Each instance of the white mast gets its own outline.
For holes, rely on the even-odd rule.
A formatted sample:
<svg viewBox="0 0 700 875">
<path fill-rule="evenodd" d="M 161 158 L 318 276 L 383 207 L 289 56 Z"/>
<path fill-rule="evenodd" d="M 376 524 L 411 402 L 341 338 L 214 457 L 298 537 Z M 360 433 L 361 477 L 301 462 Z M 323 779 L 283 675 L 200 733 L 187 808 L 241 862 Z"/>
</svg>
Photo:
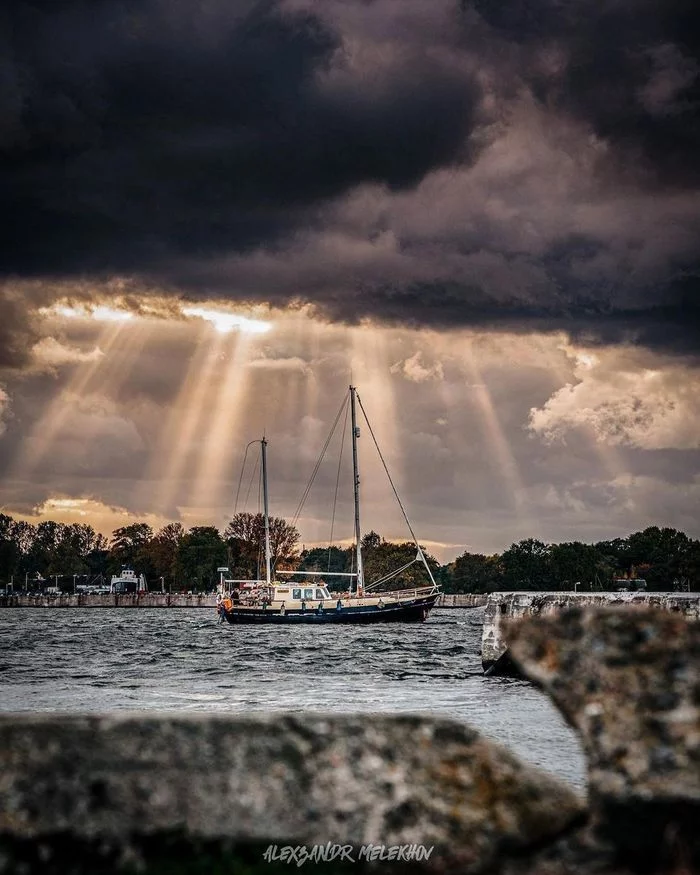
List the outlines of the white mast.
<svg viewBox="0 0 700 875">
<path fill-rule="evenodd" d="M 357 440 L 359 436 L 359 429 L 356 418 L 356 388 L 350 385 L 351 407 L 352 445 L 353 471 L 354 497 L 355 523 L 356 553 L 357 572 L 356 587 L 358 593 L 363 593 L 364 587 L 364 580 L 361 548 L 360 505 L 359 486 L 360 482 L 358 465 L 357 446 Z"/>
<path fill-rule="evenodd" d="M 271 585 L 270 535 L 269 524 L 268 490 L 266 449 L 267 445 L 266 438 L 261 439 L 262 463 L 263 490 L 264 506 L 265 545 L 266 581 L 266 585 Z"/>
</svg>

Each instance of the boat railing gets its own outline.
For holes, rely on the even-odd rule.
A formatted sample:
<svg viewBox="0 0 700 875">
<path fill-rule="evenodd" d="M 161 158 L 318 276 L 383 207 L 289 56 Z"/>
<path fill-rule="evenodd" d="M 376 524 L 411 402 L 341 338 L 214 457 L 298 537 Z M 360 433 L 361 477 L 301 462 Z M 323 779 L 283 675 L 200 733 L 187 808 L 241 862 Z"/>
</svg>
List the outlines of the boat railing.
<svg viewBox="0 0 700 875">
<path fill-rule="evenodd" d="M 397 599 L 399 601 L 410 598 L 417 598 L 439 593 L 439 586 L 431 586 L 417 587 L 411 589 L 407 589 L 388 591 L 375 590 L 365 594 L 365 597 L 377 597 Z"/>
</svg>

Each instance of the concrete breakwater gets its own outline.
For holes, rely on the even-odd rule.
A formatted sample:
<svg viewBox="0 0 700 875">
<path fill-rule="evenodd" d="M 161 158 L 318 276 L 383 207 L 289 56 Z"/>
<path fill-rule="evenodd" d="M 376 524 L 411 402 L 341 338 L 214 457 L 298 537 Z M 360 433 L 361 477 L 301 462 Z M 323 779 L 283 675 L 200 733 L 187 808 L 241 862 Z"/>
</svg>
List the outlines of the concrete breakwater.
<svg viewBox="0 0 700 875">
<path fill-rule="evenodd" d="M 585 801 L 543 770 L 522 763 L 506 749 L 453 721 L 416 716 L 276 714 L 246 716 L 116 714 L 100 716 L 16 715 L 0 716 L 0 873 L 32 875 L 115 873 L 277 873 L 298 868 L 305 858 L 319 874 L 377 871 L 378 862 L 389 871 L 505 875 L 614 875 L 691 873 L 700 866 L 700 747 L 699 742 L 700 626 L 670 612 L 586 610 L 523 620 L 512 633 L 512 653 L 524 672 L 547 692 L 579 734 L 588 761 L 589 799 Z"/>
<path fill-rule="evenodd" d="M 127 608 L 191 608 L 195 607 L 216 608 L 216 596 L 212 594 L 158 593 L 148 592 L 146 593 L 118 594 L 106 594 L 102 595 L 90 594 L 39 595 L 21 594 L 0 597 L 0 607 L 30 607 L 73 608 L 77 607 L 96 608 L 114 607 Z"/>
<path fill-rule="evenodd" d="M 531 616 L 546 616 L 556 614 L 568 608 L 581 608 L 607 606 L 614 607 L 657 608 L 679 613 L 690 620 L 700 620 L 700 593 L 653 593 L 631 592 L 569 593 L 555 592 L 500 592 L 490 594 L 487 599 L 482 636 L 482 665 L 488 673 L 506 675 L 519 674 L 519 670 L 512 660 L 509 652 L 508 629 L 512 621 Z"/>
<path fill-rule="evenodd" d="M 108 594 L 102 595 L 88 594 L 34 595 L 19 593 L 7 596 L 0 596 L 0 607 L 111 607 L 134 608 L 144 607 L 157 608 L 216 608 L 216 596 L 212 594 L 157 593 L 149 592 L 136 594 Z M 442 594 L 436 606 L 449 608 L 478 607 L 486 605 L 487 595 L 475 594 Z"/>
<path fill-rule="evenodd" d="M 488 594 L 459 593 L 455 594 L 451 593 L 442 593 L 437 602 L 437 607 L 444 608 L 470 608 L 481 607 L 487 604 Z"/>
</svg>

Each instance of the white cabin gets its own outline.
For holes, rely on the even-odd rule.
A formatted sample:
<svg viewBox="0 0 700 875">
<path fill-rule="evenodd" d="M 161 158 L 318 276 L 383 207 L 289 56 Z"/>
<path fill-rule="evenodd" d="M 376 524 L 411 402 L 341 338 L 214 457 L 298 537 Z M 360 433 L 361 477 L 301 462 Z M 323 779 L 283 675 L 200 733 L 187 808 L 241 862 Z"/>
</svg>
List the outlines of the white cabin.
<svg viewBox="0 0 700 875">
<path fill-rule="evenodd" d="M 133 569 L 123 568 L 120 573 L 112 576 L 110 586 L 110 593 L 132 593 L 147 592 L 147 586 L 144 574 L 137 576 Z"/>
</svg>

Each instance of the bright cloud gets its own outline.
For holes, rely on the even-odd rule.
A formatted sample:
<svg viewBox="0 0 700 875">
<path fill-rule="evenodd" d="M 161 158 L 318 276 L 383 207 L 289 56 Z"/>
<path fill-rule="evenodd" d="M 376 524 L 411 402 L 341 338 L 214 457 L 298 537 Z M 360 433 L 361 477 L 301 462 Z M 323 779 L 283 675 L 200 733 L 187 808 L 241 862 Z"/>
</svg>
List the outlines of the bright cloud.
<svg viewBox="0 0 700 875">
<path fill-rule="evenodd" d="M 123 322 L 131 320 L 134 315 L 131 311 L 98 304 L 78 306 L 59 305 L 49 308 L 43 308 L 39 311 L 42 315 L 63 317 L 67 319 L 92 319 L 96 321 L 111 322 Z"/>
<path fill-rule="evenodd" d="M 407 380 L 419 383 L 431 380 L 442 380 L 444 376 L 443 366 L 441 362 L 436 361 L 429 365 L 424 364 L 422 352 L 419 350 L 412 356 L 402 361 L 396 362 L 391 368 L 391 373 L 398 374 L 402 374 Z"/>
<path fill-rule="evenodd" d="M 274 358 L 264 356 L 250 361 L 249 367 L 260 370 L 275 371 L 297 371 L 306 374 L 311 373 L 309 363 L 299 356 Z"/>
<path fill-rule="evenodd" d="M 529 429 L 549 442 L 565 439 L 568 432 L 581 427 L 592 431 L 597 440 L 612 445 L 624 445 L 649 450 L 672 449 L 684 450 L 700 448 L 700 373 L 681 362 L 665 359 L 638 350 L 612 349 L 593 355 L 584 351 L 570 351 L 570 357 L 574 359 L 576 383 L 568 383 L 553 394 L 542 407 L 530 409 Z"/>
<path fill-rule="evenodd" d="M 261 320 L 249 318 L 238 314 L 212 308 L 192 307 L 184 307 L 181 312 L 187 316 L 199 318 L 211 323 L 217 332 L 227 334 L 235 330 L 249 334 L 263 334 L 271 330 L 273 324 Z"/>
<path fill-rule="evenodd" d="M 0 436 L 4 433 L 6 427 L 3 420 L 9 409 L 9 397 L 5 390 L 0 385 Z"/>
<path fill-rule="evenodd" d="M 35 507 L 31 514 L 13 513 L 17 518 L 24 519 L 35 524 L 44 520 L 52 520 L 68 523 L 89 523 L 98 531 L 108 535 L 115 529 L 136 522 L 147 522 L 155 531 L 171 521 L 152 513 L 135 515 L 123 507 L 109 505 L 94 497 L 77 497 L 65 495 L 54 495 Z"/>
<path fill-rule="evenodd" d="M 99 346 L 87 351 L 63 344 L 54 337 L 46 337 L 37 343 L 32 350 L 35 363 L 41 366 L 46 366 L 50 368 L 71 364 L 94 362 L 103 358 L 104 354 Z"/>
</svg>

